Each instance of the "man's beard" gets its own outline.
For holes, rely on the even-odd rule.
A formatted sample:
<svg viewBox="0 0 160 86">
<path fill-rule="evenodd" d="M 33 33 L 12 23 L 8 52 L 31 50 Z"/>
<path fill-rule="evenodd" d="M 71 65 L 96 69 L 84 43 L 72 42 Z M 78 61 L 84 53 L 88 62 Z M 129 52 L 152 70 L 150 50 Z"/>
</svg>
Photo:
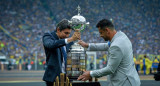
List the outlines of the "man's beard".
<svg viewBox="0 0 160 86">
<path fill-rule="evenodd" d="M 108 41 L 108 39 L 105 39 L 105 41 Z"/>
<path fill-rule="evenodd" d="M 105 40 L 103 41 L 108 41 L 108 39 L 106 38 L 102 38 Z"/>
</svg>

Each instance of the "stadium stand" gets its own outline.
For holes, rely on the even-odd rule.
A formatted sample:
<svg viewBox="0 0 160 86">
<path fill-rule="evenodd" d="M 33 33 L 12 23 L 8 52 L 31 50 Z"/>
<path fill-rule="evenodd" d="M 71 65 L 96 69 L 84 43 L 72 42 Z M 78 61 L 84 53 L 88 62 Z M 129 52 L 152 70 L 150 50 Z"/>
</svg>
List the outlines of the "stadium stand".
<svg viewBox="0 0 160 86">
<path fill-rule="evenodd" d="M 33 60 L 37 52 L 38 61 L 42 63 L 45 59 L 45 56 L 43 48 L 41 39 L 44 33 L 50 31 L 54 31 L 56 26 L 57 22 L 64 18 L 69 19 L 73 16 L 77 14 L 76 6 L 77 8 L 78 4 L 81 8 L 81 13 L 86 19 L 86 20 L 90 22 L 90 26 L 82 32 L 82 40 L 95 43 L 100 42 L 104 42 L 104 40 L 99 37 L 98 31 L 95 26 L 100 19 L 105 18 L 111 19 L 114 23 L 116 29 L 125 32 L 128 36 L 133 44 L 133 51 L 135 55 L 144 54 L 152 54 L 160 59 L 160 38 L 159 40 L 160 32 L 160 9 L 159 0 L 133 0 L 131 1 L 125 0 L 79 0 L 81 1 L 75 0 L 69 0 L 71 1 L 63 0 L 1 0 L 0 3 L 0 52 L 4 54 L 9 58 L 13 59 L 14 57 L 18 62 L 21 57 L 25 63 L 28 59 Z M 105 57 L 108 56 L 103 52 L 97 52 L 97 59 L 99 59 L 104 66 L 105 64 L 103 61 L 106 61 Z M 153 60 L 155 59 L 150 59 Z"/>
</svg>

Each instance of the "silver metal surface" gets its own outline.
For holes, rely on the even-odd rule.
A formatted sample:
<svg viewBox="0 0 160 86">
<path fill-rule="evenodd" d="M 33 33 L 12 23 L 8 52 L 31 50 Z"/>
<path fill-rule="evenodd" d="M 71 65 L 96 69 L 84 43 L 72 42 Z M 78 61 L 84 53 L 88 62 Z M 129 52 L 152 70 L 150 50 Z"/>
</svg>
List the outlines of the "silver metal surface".
<svg viewBox="0 0 160 86">
<path fill-rule="evenodd" d="M 68 76 L 71 77 L 75 77 L 79 76 L 84 72 L 82 71 L 86 70 L 86 55 L 87 57 L 85 49 L 80 45 L 76 42 L 71 46 L 71 47 L 67 55 L 67 62 L 68 60 L 67 65 L 67 71 L 66 71 Z M 84 17 L 80 15 L 81 11 L 79 5 L 77 9 L 78 11 L 78 15 L 73 16 L 69 22 L 72 26 L 74 29 L 80 29 L 80 31 L 84 30 L 86 25 L 89 25 L 89 22 L 86 22 L 86 21 L 85 17 Z"/>
<path fill-rule="evenodd" d="M 74 29 L 80 29 L 81 31 L 85 29 L 86 28 L 84 27 L 89 25 L 89 22 L 86 22 L 85 16 L 84 18 L 81 14 L 80 16 L 81 10 L 80 6 L 77 7 L 77 8 L 78 12 L 78 15 L 73 16 L 69 22 L 72 26 Z"/>
</svg>

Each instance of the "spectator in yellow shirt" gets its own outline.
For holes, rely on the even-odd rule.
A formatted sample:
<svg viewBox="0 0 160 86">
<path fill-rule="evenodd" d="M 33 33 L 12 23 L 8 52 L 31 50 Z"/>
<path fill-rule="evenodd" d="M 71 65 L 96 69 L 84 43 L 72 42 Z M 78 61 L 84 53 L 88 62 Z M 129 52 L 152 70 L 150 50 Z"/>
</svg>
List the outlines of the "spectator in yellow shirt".
<svg viewBox="0 0 160 86">
<path fill-rule="evenodd" d="M 144 74 L 148 74 L 147 75 L 150 73 L 150 69 L 152 65 L 152 61 L 145 55 L 144 56 L 143 62 Z M 145 68 L 144 69 L 144 67 L 145 67 Z"/>
<path fill-rule="evenodd" d="M 152 65 L 153 69 L 153 72 L 156 73 L 157 71 L 159 60 L 156 56 L 155 58 Z"/>
</svg>

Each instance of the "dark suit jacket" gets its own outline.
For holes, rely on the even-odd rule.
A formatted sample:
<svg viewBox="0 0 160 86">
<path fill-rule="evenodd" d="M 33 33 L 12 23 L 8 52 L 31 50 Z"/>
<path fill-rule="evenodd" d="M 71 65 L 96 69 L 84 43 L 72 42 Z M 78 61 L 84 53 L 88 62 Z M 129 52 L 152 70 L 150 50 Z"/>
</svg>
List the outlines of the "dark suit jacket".
<svg viewBox="0 0 160 86">
<path fill-rule="evenodd" d="M 66 39 L 59 39 L 56 33 L 57 32 L 54 32 L 50 33 L 45 33 L 42 40 L 43 40 L 43 44 L 46 56 L 46 61 L 47 67 L 44 74 L 43 79 L 45 81 L 54 82 L 56 77 L 59 76 L 61 75 L 59 74 L 63 71 L 61 71 L 63 58 L 61 50 L 62 46 L 66 46 L 66 50 L 68 51 L 70 47 L 73 43 L 73 42 L 70 43 L 66 45 L 65 40 Z"/>
</svg>

